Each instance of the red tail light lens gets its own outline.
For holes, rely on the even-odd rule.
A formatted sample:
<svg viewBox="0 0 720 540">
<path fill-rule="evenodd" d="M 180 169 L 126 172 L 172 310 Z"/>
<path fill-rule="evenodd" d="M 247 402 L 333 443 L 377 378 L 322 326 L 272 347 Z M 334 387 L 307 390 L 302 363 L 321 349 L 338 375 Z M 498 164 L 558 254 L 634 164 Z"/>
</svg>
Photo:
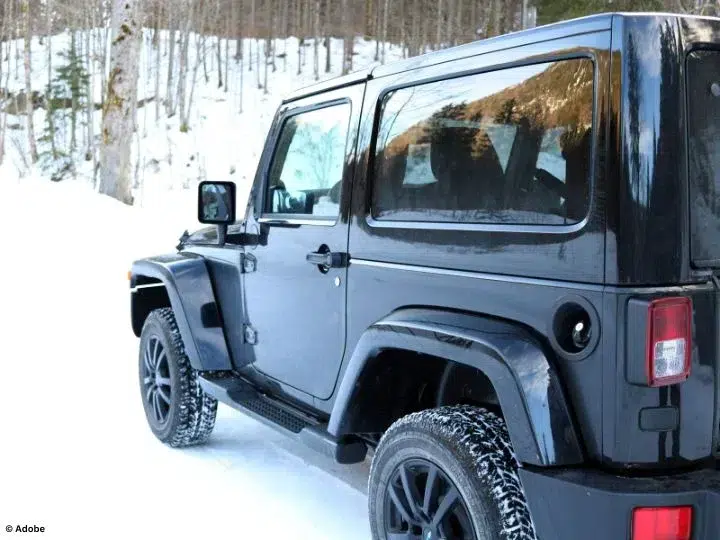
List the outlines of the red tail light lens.
<svg viewBox="0 0 720 540">
<path fill-rule="evenodd" d="M 632 540 L 691 540 L 692 534 L 692 506 L 680 507 L 636 508 L 633 513 L 633 531 Z"/>
<path fill-rule="evenodd" d="M 664 386 L 681 382 L 687 379 L 690 375 L 692 306 L 691 301 L 688 297 L 674 297 L 656 300 L 650 303 L 648 316 L 647 360 L 649 385 L 655 387 Z"/>
</svg>

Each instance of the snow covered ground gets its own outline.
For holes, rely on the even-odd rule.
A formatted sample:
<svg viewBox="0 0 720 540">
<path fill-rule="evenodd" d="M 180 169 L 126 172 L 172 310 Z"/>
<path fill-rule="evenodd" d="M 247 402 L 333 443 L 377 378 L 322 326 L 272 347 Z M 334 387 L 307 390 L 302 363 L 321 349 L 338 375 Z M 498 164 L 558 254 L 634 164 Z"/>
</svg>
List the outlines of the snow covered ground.
<svg viewBox="0 0 720 540">
<path fill-rule="evenodd" d="M 24 146 L 22 129 L 12 132 L 5 165 L 0 168 L 0 230 L 4 241 L 0 263 L 1 303 L 0 344 L 0 537 L 7 525 L 36 525 L 45 527 L 44 539 L 155 538 L 365 540 L 369 537 L 365 493 L 369 463 L 348 467 L 338 465 L 221 405 L 214 435 L 206 447 L 175 451 L 157 442 L 146 425 L 137 383 L 137 340 L 130 330 L 127 272 L 132 259 L 173 250 L 182 231 L 199 227 L 195 219 L 195 183 L 204 177 L 238 182 L 240 197 L 246 194 L 266 132 L 278 101 L 285 92 L 311 82 L 310 63 L 299 78 L 291 51 L 287 72 L 280 70 L 270 79 L 272 93 L 267 96 L 251 84 L 246 85 L 243 114 L 237 114 L 237 95 L 200 83 L 190 133 L 179 133 L 176 118 L 145 122 L 141 112 L 139 150 L 144 180 L 133 208 L 94 193 L 86 178 L 53 184 L 36 169 L 24 169 L 18 150 Z M 355 67 L 371 63 L 375 45 L 361 41 Z M 340 44 L 334 42 L 334 69 L 339 67 Z M 167 161 L 168 147 L 173 150 L 172 165 Z M 35 55 L 41 71 L 42 54 Z M 35 125 L 42 126 L 40 110 Z"/>
<path fill-rule="evenodd" d="M 130 330 L 127 273 L 129 261 L 144 254 L 171 251 L 176 239 L 167 229 L 153 228 L 158 219 L 149 212 L 128 207 L 76 185 L 25 179 L 20 183 L 0 181 L 0 229 L 4 237 L 0 276 L 3 286 L 0 334 L 0 537 L 6 524 L 37 524 L 47 528 L 43 538 L 80 539 L 114 538 L 303 539 L 369 539 L 366 511 L 367 463 L 349 467 L 339 466 L 258 423 L 221 405 L 215 431 L 208 446 L 178 451 L 160 444 L 147 428 L 138 391 L 137 374 L 137 340 Z"/>
</svg>

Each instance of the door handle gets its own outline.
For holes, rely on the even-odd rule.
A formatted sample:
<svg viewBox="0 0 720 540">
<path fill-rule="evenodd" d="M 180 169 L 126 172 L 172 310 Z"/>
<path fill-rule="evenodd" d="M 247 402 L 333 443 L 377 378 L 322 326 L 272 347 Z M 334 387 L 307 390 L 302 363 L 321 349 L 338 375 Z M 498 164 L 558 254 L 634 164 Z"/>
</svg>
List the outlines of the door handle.
<svg viewBox="0 0 720 540">
<path fill-rule="evenodd" d="M 333 268 L 342 268 L 347 266 L 348 254 L 341 252 L 319 251 L 311 252 L 306 255 L 306 259 L 310 264 L 317 265 L 326 269 Z"/>
</svg>

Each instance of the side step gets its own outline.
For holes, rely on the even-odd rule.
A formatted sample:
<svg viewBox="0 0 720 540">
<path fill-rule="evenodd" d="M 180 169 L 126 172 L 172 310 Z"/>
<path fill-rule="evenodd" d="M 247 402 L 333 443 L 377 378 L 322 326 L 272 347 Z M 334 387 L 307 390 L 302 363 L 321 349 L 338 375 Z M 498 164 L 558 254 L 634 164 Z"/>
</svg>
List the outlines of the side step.
<svg viewBox="0 0 720 540">
<path fill-rule="evenodd" d="M 308 446 L 341 464 L 350 464 L 364 461 L 367 451 L 367 445 L 361 440 L 338 440 L 328 433 L 325 425 L 287 404 L 275 400 L 261 393 L 247 382 L 238 377 L 213 378 L 201 375 L 197 378 L 203 391 L 217 400 L 302 442 Z"/>
</svg>

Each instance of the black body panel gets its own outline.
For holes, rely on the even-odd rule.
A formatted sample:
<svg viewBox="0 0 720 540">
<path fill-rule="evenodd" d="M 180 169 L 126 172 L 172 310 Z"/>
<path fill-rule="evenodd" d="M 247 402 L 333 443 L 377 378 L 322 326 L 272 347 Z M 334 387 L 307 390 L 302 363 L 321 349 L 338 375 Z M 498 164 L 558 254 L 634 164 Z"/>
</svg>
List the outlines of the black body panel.
<svg viewBox="0 0 720 540">
<path fill-rule="evenodd" d="M 144 276 L 160 280 L 164 285 L 171 303 L 186 352 L 194 369 L 201 370 L 230 370 L 232 366 L 213 287 L 204 258 L 180 253 L 171 255 L 152 257 L 134 262 L 132 266 L 132 276 Z"/>
<path fill-rule="evenodd" d="M 619 540 L 632 538 L 630 532 L 633 508 L 640 507 L 693 506 L 692 540 L 717 540 L 720 524 L 720 471 L 706 470 L 679 475 L 649 478 L 637 478 L 621 477 L 590 470 L 520 469 L 520 475 L 528 500 L 539 540 Z"/>
</svg>

